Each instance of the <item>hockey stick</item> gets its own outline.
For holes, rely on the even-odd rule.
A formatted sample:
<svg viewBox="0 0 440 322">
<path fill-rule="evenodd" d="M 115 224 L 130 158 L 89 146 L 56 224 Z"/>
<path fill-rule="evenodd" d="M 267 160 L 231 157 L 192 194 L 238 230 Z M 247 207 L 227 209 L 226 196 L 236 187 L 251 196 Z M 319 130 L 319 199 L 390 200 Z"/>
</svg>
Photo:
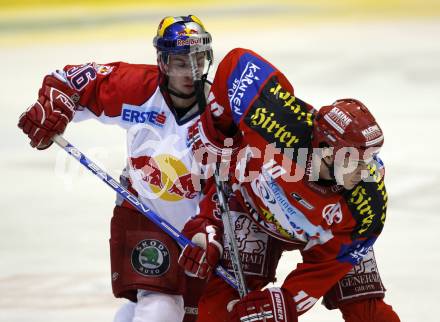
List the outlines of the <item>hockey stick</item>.
<svg viewBox="0 0 440 322">
<path fill-rule="evenodd" d="M 178 230 L 147 207 L 135 196 L 123 187 L 108 174 L 93 162 L 61 136 L 56 134 L 52 139 L 55 143 L 80 162 L 84 166 L 103 181 L 128 202 L 146 217 L 154 223 L 177 242 L 180 246 L 184 247 L 189 244 L 195 246 L 191 241 L 181 234 Z M 224 268 L 222 266 L 218 265 L 215 270 L 216 274 L 223 279 L 234 288 L 238 289 L 239 285 L 232 275 Z"/>
<path fill-rule="evenodd" d="M 236 288 L 241 299 L 248 293 L 241 264 L 240 255 L 237 244 L 234 231 L 232 225 L 229 208 L 224 191 L 224 184 L 221 180 L 219 170 L 220 165 L 217 163 L 214 176 L 218 198 L 224 230 L 228 242 L 232 266 L 237 286 Z M 205 111 L 206 105 L 206 99 L 204 91 L 204 80 L 200 75 L 197 63 L 196 52 L 189 52 L 189 59 L 191 67 L 191 71 L 198 105 L 200 115 Z"/>
<path fill-rule="evenodd" d="M 235 278 L 238 282 L 238 286 L 237 291 L 242 299 L 248 292 L 241 263 L 240 256 L 231 219 L 230 212 L 226 197 L 224 191 L 224 182 L 220 178 L 219 167 L 217 163 L 217 165 L 214 176 L 218 198 L 218 200 L 221 212 L 221 216 L 224 228 L 225 234 L 228 240 L 231 261 L 234 274 Z"/>
</svg>

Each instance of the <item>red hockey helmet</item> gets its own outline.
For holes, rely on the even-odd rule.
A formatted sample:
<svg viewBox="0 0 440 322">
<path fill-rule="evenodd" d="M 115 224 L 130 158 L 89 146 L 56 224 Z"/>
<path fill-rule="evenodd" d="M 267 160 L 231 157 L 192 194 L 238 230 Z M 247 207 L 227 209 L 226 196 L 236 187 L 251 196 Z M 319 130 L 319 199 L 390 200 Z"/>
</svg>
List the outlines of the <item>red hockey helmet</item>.
<svg viewBox="0 0 440 322">
<path fill-rule="evenodd" d="M 334 153 L 344 147 L 352 147 L 357 149 L 360 153 L 362 159 L 363 151 L 370 148 L 379 148 L 383 145 L 384 139 L 383 132 L 373 116 L 366 106 L 358 100 L 348 98 L 335 101 L 332 105 L 322 107 L 317 113 L 314 120 L 313 140 L 312 143 L 313 147 L 317 148 L 327 145 L 334 148 Z"/>
</svg>

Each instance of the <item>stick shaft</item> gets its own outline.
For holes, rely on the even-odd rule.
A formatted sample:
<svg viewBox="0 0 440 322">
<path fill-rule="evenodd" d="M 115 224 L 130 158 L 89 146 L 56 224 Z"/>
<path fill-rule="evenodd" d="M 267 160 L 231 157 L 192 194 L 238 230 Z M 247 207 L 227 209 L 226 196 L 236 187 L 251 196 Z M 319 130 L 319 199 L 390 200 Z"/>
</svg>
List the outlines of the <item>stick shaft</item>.
<svg viewBox="0 0 440 322">
<path fill-rule="evenodd" d="M 137 209 L 137 210 L 154 223 L 177 242 L 180 246 L 184 247 L 189 244 L 195 246 L 192 242 L 183 235 L 174 227 L 169 223 L 143 204 L 139 199 L 119 184 L 119 183 L 92 161 L 60 135 L 55 135 L 52 140 L 69 154 L 79 161 L 84 166 L 103 181 L 123 198 Z M 219 265 L 215 269 L 216 274 L 227 282 L 231 286 L 236 289 L 239 287 L 235 279 L 226 269 Z"/>
<path fill-rule="evenodd" d="M 229 249 L 232 266 L 236 281 L 238 282 L 238 286 L 237 291 L 242 299 L 248 292 L 244 275 L 241 263 L 240 255 L 234 231 L 232 221 L 228 204 L 224 191 L 223 184 L 220 178 L 219 167 L 217 167 L 214 175 L 219 204 L 221 211 L 221 216 L 223 224 L 226 237 L 228 240 Z"/>
</svg>

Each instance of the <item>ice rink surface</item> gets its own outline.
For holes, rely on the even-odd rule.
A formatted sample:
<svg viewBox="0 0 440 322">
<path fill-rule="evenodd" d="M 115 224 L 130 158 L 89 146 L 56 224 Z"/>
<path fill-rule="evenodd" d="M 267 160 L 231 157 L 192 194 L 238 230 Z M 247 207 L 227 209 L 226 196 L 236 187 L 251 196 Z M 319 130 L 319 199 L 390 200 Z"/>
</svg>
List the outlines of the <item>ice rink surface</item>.
<svg viewBox="0 0 440 322">
<path fill-rule="evenodd" d="M 402 321 L 436 322 L 440 320 L 439 273 L 440 182 L 439 151 L 440 105 L 440 19 L 367 19 L 338 22 L 303 23 L 287 22 L 249 24 L 235 20 L 225 25 L 214 23 L 211 29 L 217 63 L 229 49 L 240 46 L 253 49 L 283 71 L 295 87 L 296 95 L 317 107 L 343 97 L 353 97 L 362 100 L 375 114 L 385 133 L 385 145 L 381 153 L 387 168 L 386 180 L 389 197 L 389 209 L 384 231 L 375 245 L 376 256 L 383 281 L 388 290 L 386 299 L 400 315 Z M 135 63 L 155 63 L 155 55 L 151 42 L 153 30 L 141 37 L 122 37 L 118 39 L 85 37 L 83 41 L 64 39 L 33 41 L 18 45 L 2 46 L 0 56 L 2 64 L 0 80 L 0 124 L 2 181 L 0 211 L 0 322 L 111 321 L 115 310 L 123 301 L 112 298 L 110 281 L 108 239 L 114 192 L 55 146 L 44 152 L 34 151 L 16 126 L 19 114 L 36 99 L 36 93 L 45 74 L 64 65 L 94 61 L 103 63 L 122 60 Z M 124 164 L 125 154 L 125 133 L 116 127 L 102 125 L 94 121 L 69 125 L 65 135 L 71 142 L 117 177 Z M 318 303 L 300 321 L 315 322 L 319 321 L 334 322 L 343 320 L 339 312 L 327 310 Z M 300 259 L 294 252 L 284 256 L 278 270 L 279 285 Z M 202 17 L 208 29 L 210 19 Z"/>
</svg>

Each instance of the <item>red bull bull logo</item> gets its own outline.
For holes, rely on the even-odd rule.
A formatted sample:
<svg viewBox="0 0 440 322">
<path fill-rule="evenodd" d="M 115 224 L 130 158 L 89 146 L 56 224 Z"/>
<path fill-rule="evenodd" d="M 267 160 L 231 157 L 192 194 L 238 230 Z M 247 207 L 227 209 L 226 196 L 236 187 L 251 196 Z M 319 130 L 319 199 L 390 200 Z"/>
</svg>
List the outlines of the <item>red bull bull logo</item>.
<svg viewBox="0 0 440 322">
<path fill-rule="evenodd" d="M 152 192 L 160 198 L 167 201 L 178 201 L 184 198 L 191 199 L 195 198 L 198 194 L 198 192 L 194 186 L 191 173 L 186 167 L 182 161 L 171 155 L 165 154 L 161 154 L 153 157 L 145 156 L 131 158 L 131 164 L 134 169 L 138 169 L 142 171 L 142 177 L 144 181 L 148 186 Z"/>
<path fill-rule="evenodd" d="M 184 30 L 178 32 L 177 34 L 180 36 L 190 36 L 196 34 L 198 34 L 198 31 L 197 30 L 186 27 Z"/>
</svg>

